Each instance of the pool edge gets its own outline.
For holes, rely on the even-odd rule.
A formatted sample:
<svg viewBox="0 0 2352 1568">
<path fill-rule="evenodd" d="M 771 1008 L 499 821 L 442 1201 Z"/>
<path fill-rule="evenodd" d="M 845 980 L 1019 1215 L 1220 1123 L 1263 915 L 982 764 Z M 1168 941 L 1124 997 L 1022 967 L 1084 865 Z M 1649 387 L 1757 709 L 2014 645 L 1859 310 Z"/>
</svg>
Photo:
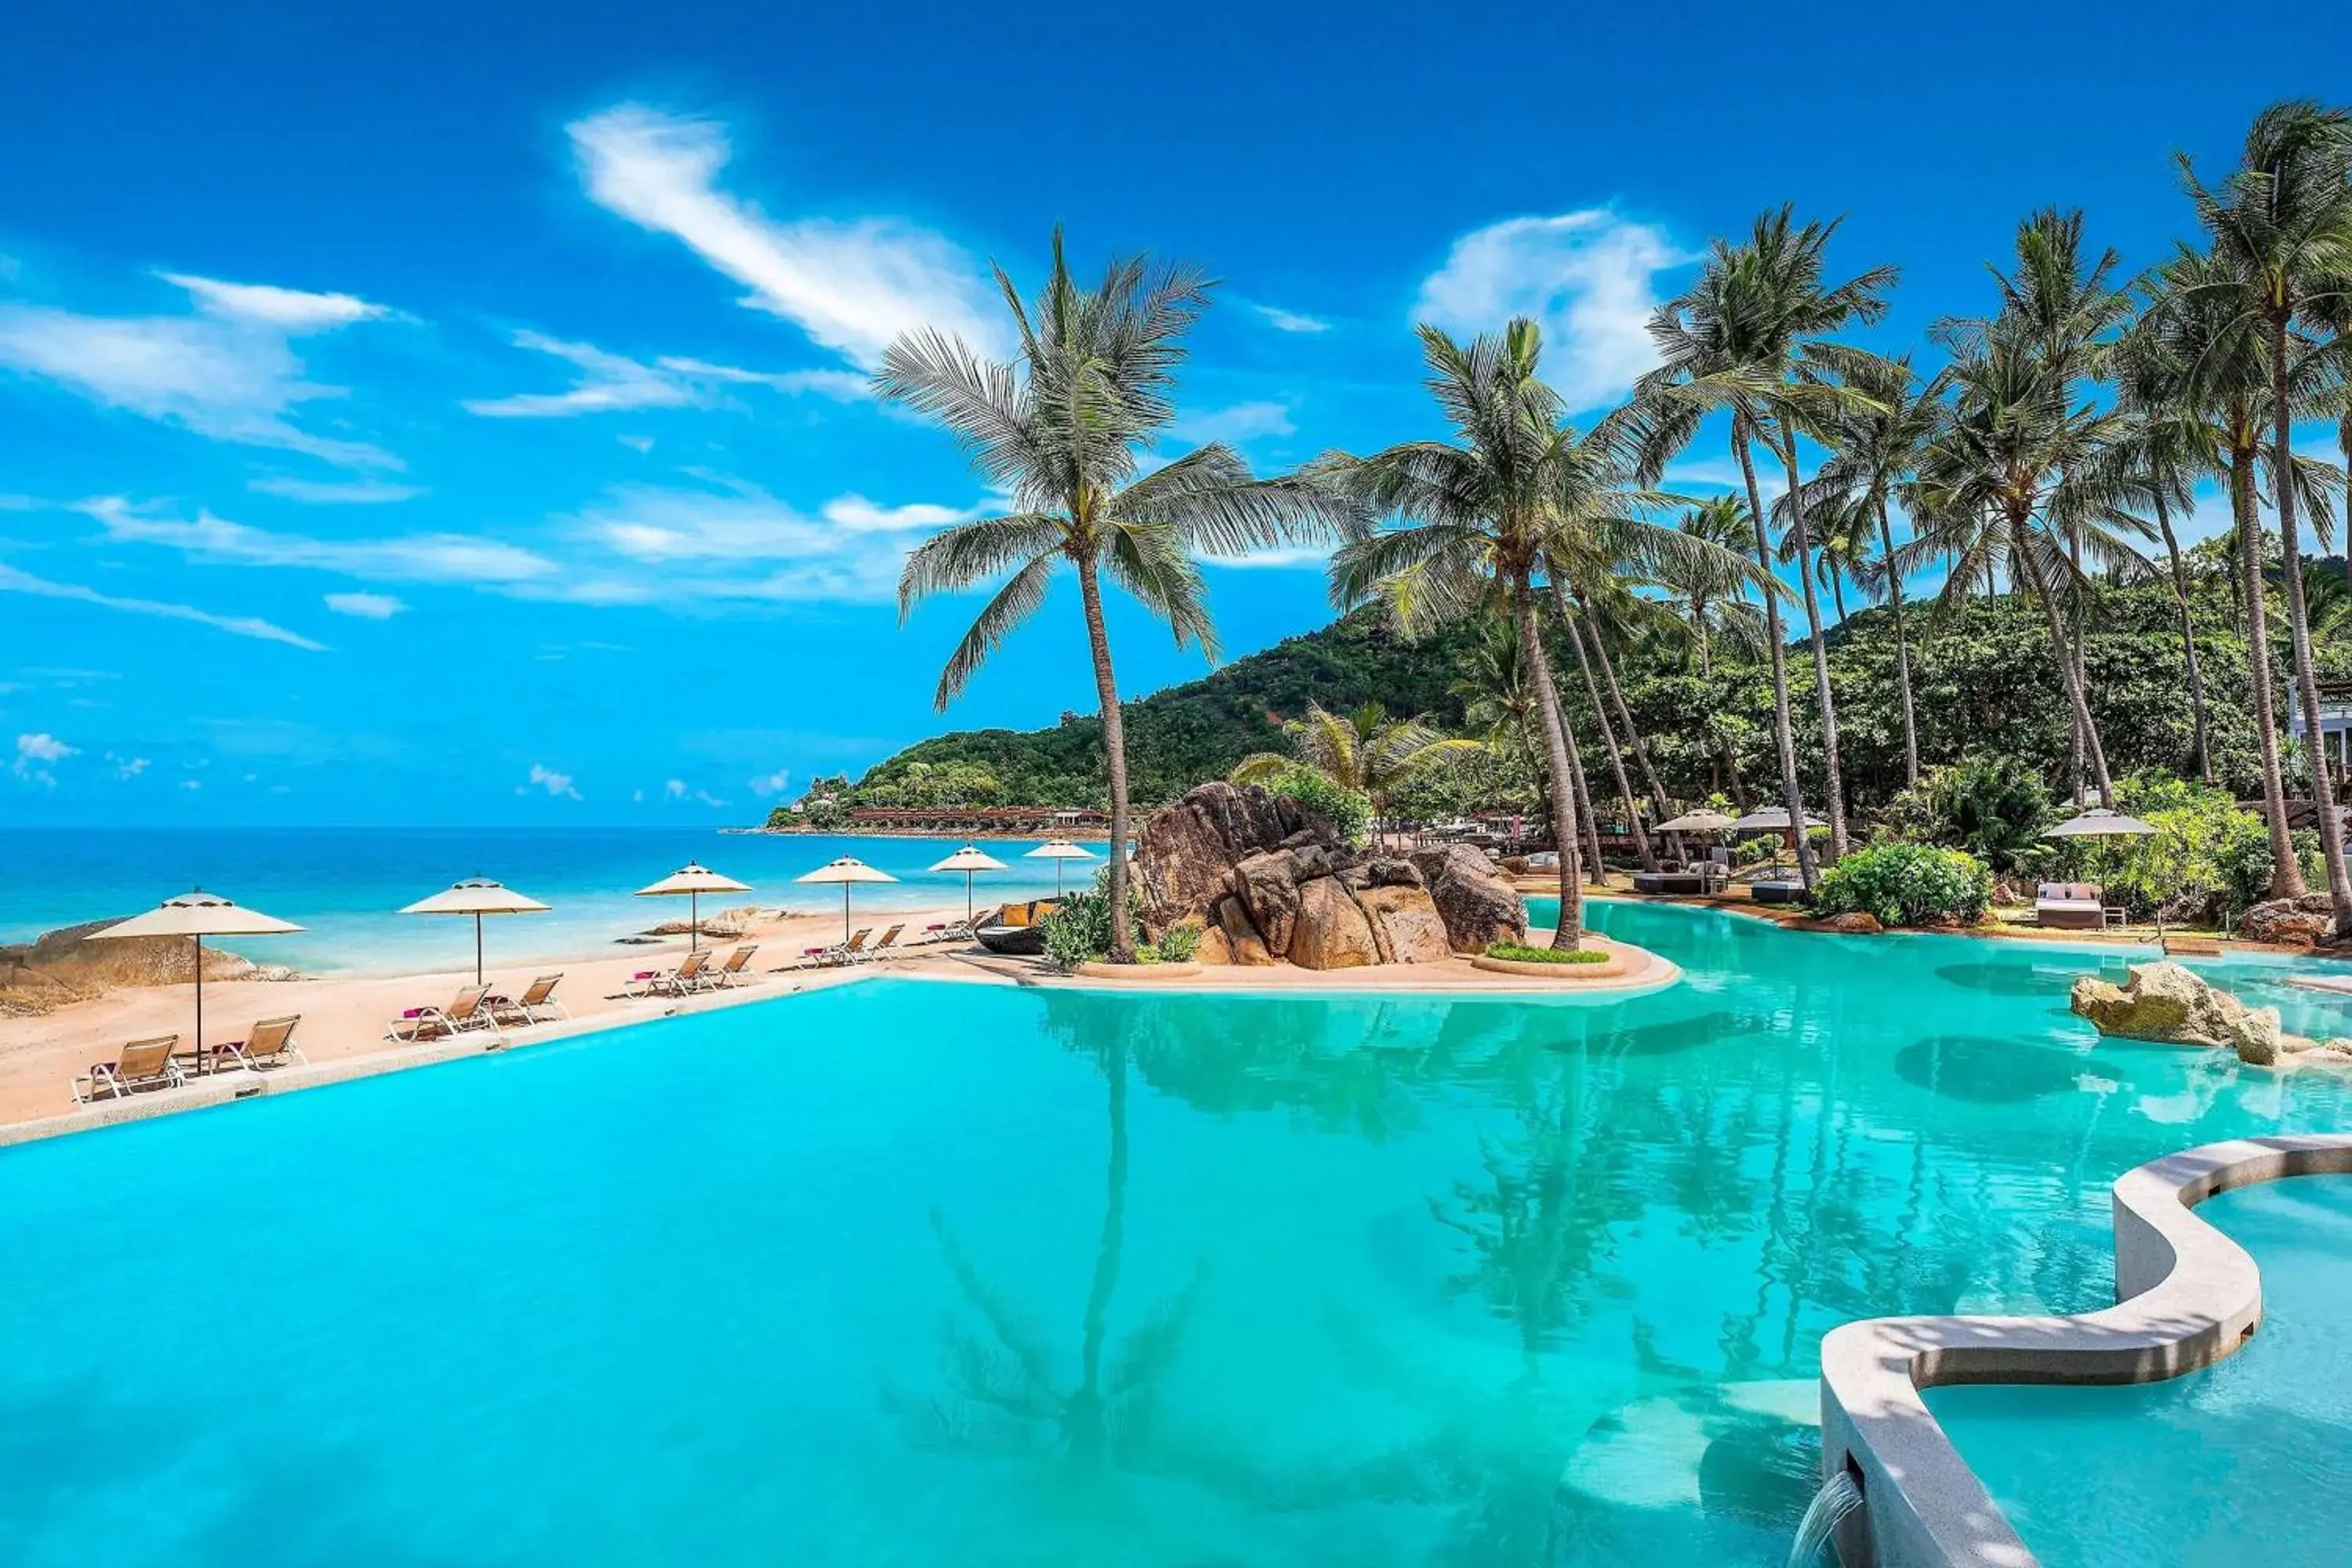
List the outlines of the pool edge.
<svg viewBox="0 0 2352 1568">
<path fill-rule="evenodd" d="M 2263 1309 L 2260 1270 L 2245 1249 L 2193 1212 L 2195 1205 L 2220 1193 L 2298 1175 L 2352 1173 L 2352 1134 L 2242 1138 L 2190 1148 L 2126 1172 L 2111 1187 L 2118 1303 L 2095 1312 L 2029 1317 L 1921 1316 L 1862 1320 L 1826 1334 L 1821 1351 L 1822 1476 L 1853 1473 L 1862 1487 L 1863 1506 L 1837 1535 L 1840 1555 L 1851 1568 L 2034 1568 L 2038 1563 L 1920 1397 L 1924 1388 L 1961 1384 L 2135 1384 L 2166 1380 L 2209 1366 L 2239 1350 L 2260 1323 Z"/>
</svg>

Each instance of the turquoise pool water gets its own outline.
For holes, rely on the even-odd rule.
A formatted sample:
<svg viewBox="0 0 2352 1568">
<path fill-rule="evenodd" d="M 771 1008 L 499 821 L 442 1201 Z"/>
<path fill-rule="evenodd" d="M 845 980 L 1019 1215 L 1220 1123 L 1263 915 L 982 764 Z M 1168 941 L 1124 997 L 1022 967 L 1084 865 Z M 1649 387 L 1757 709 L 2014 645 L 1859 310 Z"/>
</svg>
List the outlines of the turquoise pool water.
<svg viewBox="0 0 2352 1568">
<path fill-rule="evenodd" d="M 1814 938 L 1709 911 L 1596 905 L 1594 922 L 1684 964 L 1683 984 L 1625 1002 L 1147 996 L 882 981 L 0 1152 L 0 1560 L 12 1565 L 718 1563 L 1490 1568 L 1779 1563 L 1812 1482 L 1815 1346 L 1829 1326 L 1869 1313 L 2093 1307 L 2110 1290 L 2105 1184 L 2124 1167 L 2209 1137 L 2343 1126 L 2352 1100 L 2325 1074 L 2280 1080 L 2200 1053 L 2099 1042 L 2063 1010 L 2071 976 L 2116 957 L 1949 938 Z"/>
<path fill-rule="evenodd" d="M 2236 1568 L 2249 1562 L 2343 1563 L 2352 1540 L 2352 1176 L 2311 1176 L 2255 1186 L 2210 1199 L 2198 1212 L 2246 1246 L 2263 1272 L 2265 1324 L 2242 1352 L 2211 1369 L 2168 1383 L 2124 1388 L 1953 1388 L 1929 1391 L 1928 1404 L 2047 1568 L 2136 1568 L 2157 1562 L 2189 1568 Z"/>
</svg>

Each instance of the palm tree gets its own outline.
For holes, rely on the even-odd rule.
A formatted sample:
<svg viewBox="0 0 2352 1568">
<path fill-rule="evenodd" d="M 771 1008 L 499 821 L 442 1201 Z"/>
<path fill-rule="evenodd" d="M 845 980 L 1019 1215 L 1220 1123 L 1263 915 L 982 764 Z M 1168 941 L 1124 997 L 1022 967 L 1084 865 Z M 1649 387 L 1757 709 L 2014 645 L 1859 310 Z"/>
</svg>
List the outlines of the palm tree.
<svg viewBox="0 0 2352 1568">
<path fill-rule="evenodd" d="M 2326 320 L 2338 310 L 2344 279 L 2352 279 L 2352 115 L 2294 100 L 2263 110 L 2248 132 L 2242 163 L 2216 192 L 2200 184 L 2187 155 L 2180 155 L 2181 175 L 2219 262 L 2262 327 L 2269 377 L 2273 472 L 2285 478 L 2273 493 L 2280 530 L 2293 677 L 2315 738 L 2320 707 L 2303 584 L 2292 439 L 2294 368 L 2290 344 L 2299 322 Z M 2313 791 L 2337 936 L 2352 935 L 2352 872 L 2347 872 L 2342 826 L 2336 815 L 2324 746 L 2310 746 Z"/>
<path fill-rule="evenodd" d="M 1219 651 L 1195 553 L 1226 554 L 1342 531 L 1352 514 L 1326 487 L 1297 478 L 1257 481 L 1230 447 L 1212 442 L 1144 474 L 1139 452 L 1163 434 L 1176 416 L 1172 395 L 1188 331 L 1207 306 L 1211 281 L 1190 265 L 1156 265 L 1141 256 L 1114 260 L 1092 290 L 1074 281 L 1056 230 L 1047 281 L 1028 305 L 1001 266 L 992 270 L 1019 339 L 1014 360 L 993 363 L 954 336 L 929 328 L 900 335 L 873 380 L 878 397 L 906 404 L 954 433 L 980 476 L 1011 499 L 1011 511 L 948 528 L 911 552 L 898 591 L 902 619 L 932 594 L 967 591 L 1011 572 L 950 657 L 935 697 L 943 710 L 1003 640 L 1041 605 L 1055 571 L 1067 563 L 1076 575 L 1103 728 L 1114 850 L 1108 861 L 1110 907 L 1126 908 L 1129 807 L 1123 721 L 1102 608 L 1105 574 L 1171 627 L 1180 647 L 1195 643 L 1213 660 Z M 1112 921 L 1112 960 L 1134 961 L 1129 921 Z"/>
<path fill-rule="evenodd" d="M 1757 443 L 1781 461 L 1791 499 L 1790 516 L 1815 671 L 1832 856 L 1843 855 L 1847 840 L 1835 714 L 1813 576 L 1798 448 L 1798 437 L 1814 435 L 1824 413 L 1854 395 L 1839 383 L 1876 358 L 1827 339 L 1852 323 L 1872 324 L 1882 317 L 1897 268 L 1878 267 L 1838 285 L 1826 282 L 1824 253 L 1839 220 L 1795 226 L 1790 206 L 1759 216 L 1746 244 L 1716 241 L 1692 289 L 1660 308 L 1648 325 L 1663 363 L 1637 382 L 1635 405 L 1610 432 L 1612 442 L 1635 453 L 1638 477 L 1652 482 L 1688 443 L 1706 412 L 1721 406 L 1732 414 L 1732 442 L 1748 496 L 1759 566 L 1769 574 L 1774 556 L 1752 456 Z M 1768 594 L 1766 605 L 1784 805 L 1797 822 L 1802 814 L 1778 606 Z M 1800 877 L 1810 889 L 1816 874 L 1812 852 L 1798 835 Z"/>
<path fill-rule="evenodd" d="M 1859 386 L 1868 401 L 1842 405 L 1828 410 L 1824 432 L 1832 453 L 1817 474 L 1813 488 L 1824 496 L 1841 498 L 1860 515 L 1855 521 L 1875 527 L 1881 552 L 1874 576 L 1886 591 L 1895 632 L 1897 681 L 1904 736 L 1906 787 L 1916 789 L 1920 781 L 1919 750 L 1903 586 L 1891 523 L 1890 502 L 1908 482 L 1937 425 L 1946 384 L 1940 379 L 1922 384 L 1906 354 L 1886 362 L 1885 373 L 1870 374 Z"/>
<path fill-rule="evenodd" d="M 1726 637 L 1744 650 L 1760 653 L 1765 636 L 1760 612 L 1742 595 L 1744 586 L 1755 581 L 1755 574 L 1742 563 L 1726 563 L 1720 555 L 1690 553 L 1685 563 L 1654 567 L 1663 601 L 1682 623 L 1698 675 L 1712 676 L 1714 644 Z M 1728 493 L 1701 501 L 1682 512 L 1675 524 L 1679 531 L 1719 547 L 1726 553 L 1746 548 L 1752 535 L 1746 504 L 1736 495 Z"/>
<path fill-rule="evenodd" d="M 1483 736 L 1487 747 L 1523 763 L 1539 788 L 1541 814 L 1549 820 L 1549 795 L 1544 786 L 1542 721 L 1536 709 L 1520 649 L 1517 618 L 1498 605 L 1484 617 L 1459 666 L 1463 673 L 1448 689 L 1464 705 L 1465 725 Z M 1606 871 L 1586 780 L 1573 731 L 1563 725 L 1576 811 L 1585 828 L 1588 879 L 1596 888 L 1606 884 Z"/>
<path fill-rule="evenodd" d="M 1350 716 L 1335 715 L 1311 700 L 1305 717 L 1283 725 L 1295 748 L 1295 754 L 1259 752 L 1234 766 L 1229 777 L 1236 784 L 1262 783 L 1303 763 L 1345 789 L 1370 796 L 1379 816 L 1387 794 L 1444 758 L 1479 750 L 1478 741 L 1446 737 L 1426 723 L 1423 715 L 1395 721 L 1377 703 L 1365 704 Z"/>
<path fill-rule="evenodd" d="M 1559 396 L 1538 377 L 1542 337 L 1534 321 L 1522 318 L 1465 346 L 1431 324 L 1418 329 L 1432 390 L 1458 440 L 1409 442 L 1361 458 L 1336 453 L 1317 467 L 1391 525 L 1344 543 L 1331 562 L 1332 599 L 1344 609 L 1382 595 L 1411 632 L 1470 613 L 1501 594 L 1517 625 L 1521 656 L 1543 735 L 1553 838 L 1559 851 L 1560 914 L 1553 946 L 1568 951 L 1580 945 L 1582 932 L 1575 809 L 1564 718 L 1544 646 L 1534 582 L 1548 550 L 1564 536 L 1649 499 L 1621 489 L 1622 468 L 1609 447 L 1564 424 Z"/>
<path fill-rule="evenodd" d="M 1971 327 L 1973 340 L 1953 340 L 1961 355 L 1948 370 L 1950 391 L 1940 426 L 1922 453 L 1911 493 L 1918 535 L 1898 553 L 1896 564 L 1906 568 L 1938 553 L 1953 558 L 1945 595 L 1953 600 L 1975 581 L 2006 572 L 2012 591 L 2041 605 L 2054 659 L 2104 804 L 2112 808 L 2115 795 L 2101 737 L 2089 709 L 2082 672 L 2061 614 L 2062 596 L 2083 579 L 2079 557 L 2120 574 L 2146 565 L 2128 541 L 2146 525 L 2118 510 L 2118 485 L 2112 466 L 2100 462 L 2106 444 L 2124 435 L 2123 416 L 2074 404 L 2067 394 L 2068 378 L 2050 369 L 2037 343 L 2007 317 Z"/>
</svg>

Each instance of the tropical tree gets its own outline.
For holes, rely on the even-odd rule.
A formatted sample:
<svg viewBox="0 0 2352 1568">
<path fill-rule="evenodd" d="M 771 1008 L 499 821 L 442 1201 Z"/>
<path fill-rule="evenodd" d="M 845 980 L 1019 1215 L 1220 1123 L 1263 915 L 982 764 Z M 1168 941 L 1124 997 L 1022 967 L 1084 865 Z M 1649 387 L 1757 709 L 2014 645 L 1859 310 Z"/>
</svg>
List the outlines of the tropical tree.
<svg viewBox="0 0 2352 1568">
<path fill-rule="evenodd" d="M 1746 504 L 1736 495 L 1728 493 L 1697 502 L 1678 515 L 1676 529 L 1719 548 L 1722 553 L 1691 552 L 1675 562 L 1661 562 L 1654 570 L 1662 602 L 1678 619 L 1690 649 L 1693 667 L 1701 677 L 1712 675 L 1715 644 L 1727 640 L 1743 653 L 1760 655 L 1765 638 L 1762 617 L 1756 605 L 1742 595 L 1745 588 L 1755 581 L 1755 573 L 1745 563 L 1724 558 L 1748 546 L 1752 532 Z"/>
<path fill-rule="evenodd" d="M 1343 789 L 1370 796 L 1378 814 L 1388 794 L 1446 758 L 1480 749 L 1478 741 L 1446 737 L 1419 716 L 1392 720 L 1378 703 L 1366 704 L 1349 716 L 1336 715 L 1311 701 L 1304 718 L 1285 722 L 1296 753 L 1258 752 L 1239 763 L 1229 775 L 1234 783 L 1263 783 L 1302 764 L 1326 776 Z"/>
<path fill-rule="evenodd" d="M 1009 511 L 948 528 L 912 551 L 901 572 L 898 596 L 902 619 L 927 596 L 971 590 L 1009 573 L 948 659 L 935 698 L 944 710 L 998 647 L 1044 603 L 1052 576 L 1065 564 L 1075 570 L 1101 717 L 1111 815 L 1110 907 L 1126 907 L 1130 823 L 1124 727 L 1102 605 L 1106 574 L 1171 629 L 1180 647 L 1192 643 L 1213 660 L 1219 650 L 1195 554 L 1234 554 L 1284 542 L 1332 537 L 1351 516 L 1329 488 L 1297 477 L 1259 481 L 1232 447 L 1211 442 L 1145 473 L 1142 455 L 1175 420 L 1174 388 L 1189 331 L 1207 306 L 1212 281 L 1189 264 L 1155 264 L 1142 255 L 1113 260 L 1092 289 L 1073 279 L 1057 230 L 1046 282 L 1027 304 L 1002 267 L 992 269 L 1019 344 L 1012 361 L 992 361 L 955 336 L 929 327 L 899 336 L 873 380 L 878 397 L 906 405 L 952 431 L 981 477 L 1012 501 Z M 1132 932 L 1115 921 L 1110 957 L 1133 962 Z"/>
<path fill-rule="evenodd" d="M 2196 479 L 2219 468 L 2220 461 L 2210 426 L 2190 405 L 2187 368 L 2173 361 L 2146 316 L 2123 341 L 2118 378 L 2120 406 L 2131 423 L 2112 450 L 2152 510 L 2166 552 L 2169 582 L 2179 618 L 2185 671 L 2191 700 L 2195 759 L 2200 783 L 2213 784 L 2210 729 L 2196 639 L 2189 566 L 2172 521 L 2173 510 L 2193 507 Z M 2161 268 L 2141 283 L 2153 309 L 2162 304 Z"/>
<path fill-rule="evenodd" d="M 1837 285 L 1826 280 L 1825 251 L 1839 222 L 1795 224 L 1790 206 L 1759 216 L 1746 243 L 1716 240 L 1692 289 L 1660 308 L 1648 325 L 1663 363 L 1638 381 L 1635 405 L 1609 428 L 1610 440 L 1634 454 L 1636 474 L 1651 483 L 1691 440 L 1707 412 L 1726 408 L 1755 527 L 1757 563 L 1769 574 L 1775 557 L 1752 455 L 1758 443 L 1781 462 L 1790 497 L 1790 519 L 1814 666 L 1832 855 L 1844 854 L 1847 839 L 1834 705 L 1814 584 L 1798 440 L 1815 432 L 1822 414 L 1854 395 L 1840 383 L 1875 357 L 1829 340 L 1829 334 L 1880 320 L 1898 269 L 1881 266 Z M 1802 814 L 1778 607 L 1768 594 L 1765 603 L 1784 805 L 1795 822 Z M 1800 836 L 1799 873 L 1809 888 L 1815 875 L 1813 856 Z"/>
<path fill-rule="evenodd" d="M 1417 631 L 1477 610 L 1499 593 L 1517 625 L 1522 659 L 1543 737 L 1553 840 L 1559 849 L 1560 912 L 1553 945 L 1573 950 L 1583 935 L 1573 785 L 1562 710 L 1545 649 L 1535 584 L 1546 552 L 1560 537 L 1643 499 L 1622 489 L 1622 468 L 1606 444 L 1580 435 L 1564 421 L 1560 398 L 1538 375 L 1542 338 L 1535 321 L 1523 318 L 1465 345 L 1431 324 L 1419 329 L 1431 391 L 1454 430 L 1454 441 L 1411 441 L 1361 458 L 1335 453 L 1317 468 L 1388 525 L 1344 543 L 1332 558 L 1332 597 L 1342 608 L 1383 597 L 1408 630 Z"/>
<path fill-rule="evenodd" d="M 2300 324 L 2325 323 L 2339 316 L 2345 281 L 2352 277 L 2352 114 L 2294 100 L 2264 110 L 2248 132 L 2241 163 L 2217 190 L 2203 185 L 2186 154 L 2179 157 L 2182 178 L 2224 276 L 2216 287 L 2229 289 L 2260 322 L 2268 372 L 2273 473 L 2292 477 L 2296 348 L 2292 343 Z M 2317 733 L 2318 694 L 2301 571 L 2297 486 L 2283 481 L 2273 494 L 2281 538 L 2293 675 L 2314 734 Z M 2325 748 L 2310 748 L 2313 790 L 2337 936 L 2352 935 L 2352 873 L 2347 872 L 2342 826 L 2335 813 Z M 2326 528 L 2324 510 L 2314 520 Z"/>
</svg>

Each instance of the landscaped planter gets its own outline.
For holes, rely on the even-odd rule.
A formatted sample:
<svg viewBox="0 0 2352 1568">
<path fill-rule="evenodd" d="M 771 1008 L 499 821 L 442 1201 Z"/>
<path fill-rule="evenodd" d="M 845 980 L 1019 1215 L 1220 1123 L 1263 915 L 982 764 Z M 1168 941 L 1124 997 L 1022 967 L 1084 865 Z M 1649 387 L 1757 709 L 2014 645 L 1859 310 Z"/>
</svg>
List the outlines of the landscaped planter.
<svg viewBox="0 0 2352 1568">
<path fill-rule="evenodd" d="M 1077 965 L 1074 973 L 1083 978 L 1119 982 L 1150 982 L 1180 980 L 1199 977 L 1203 967 L 1196 962 L 1121 964 L 1108 963 L 1085 963 Z"/>
<path fill-rule="evenodd" d="M 1601 963 L 1560 963 L 1504 960 L 1481 954 L 1472 956 L 1472 966 L 1480 971 L 1516 977 L 1571 984 L 1619 978 L 1627 974 L 1632 967 L 1623 954 L 1615 952 Z"/>
</svg>

